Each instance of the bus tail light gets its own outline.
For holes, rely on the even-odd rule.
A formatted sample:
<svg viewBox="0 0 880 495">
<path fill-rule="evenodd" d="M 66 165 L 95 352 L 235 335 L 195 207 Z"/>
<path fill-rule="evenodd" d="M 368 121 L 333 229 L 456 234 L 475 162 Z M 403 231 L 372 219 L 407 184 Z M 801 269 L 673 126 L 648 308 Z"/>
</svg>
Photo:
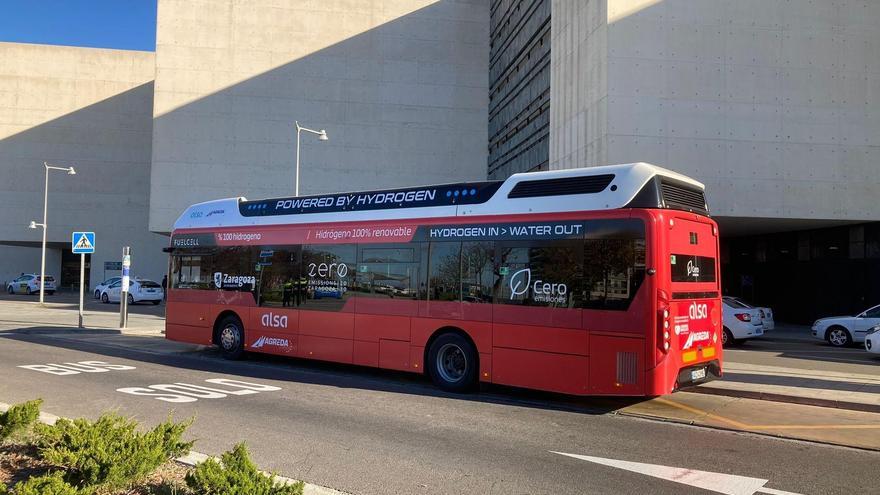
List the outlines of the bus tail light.
<svg viewBox="0 0 880 495">
<path fill-rule="evenodd" d="M 658 327 L 658 347 L 664 354 L 668 353 L 671 346 L 670 341 L 671 336 L 670 319 L 671 315 L 668 297 L 665 291 L 659 289 L 658 294 L 658 313 L 657 317 Z"/>
<path fill-rule="evenodd" d="M 747 313 L 736 313 L 735 316 L 738 320 L 745 322 L 750 322 L 751 320 L 751 315 Z"/>
</svg>

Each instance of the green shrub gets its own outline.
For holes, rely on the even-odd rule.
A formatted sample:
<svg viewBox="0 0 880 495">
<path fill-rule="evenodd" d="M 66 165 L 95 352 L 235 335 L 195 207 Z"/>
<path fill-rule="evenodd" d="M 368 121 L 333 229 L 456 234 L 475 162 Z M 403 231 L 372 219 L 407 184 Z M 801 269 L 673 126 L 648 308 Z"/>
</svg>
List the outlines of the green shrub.
<svg viewBox="0 0 880 495">
<path fill-rule="evenodd" d="M 271 476 L 259 472 L 249 457 L 248 451 L 244 443 L 239 443 L 230 451 L 221 455 L 221 462 L 210 459 L 196 466 L 194 470 L 186 475 L 186 484 L 196 493 L 202 495 L 301 495 L 303 491 L 303 483 L 299 482 L 295 484 L 287 485 L 274 481 Z"/>
<path fill-rule="evenodd" d="M 169 420 L 144 433 L 137 432 L 137 422 L 114 413 L 103 414 L 95 423 L 85 419 L 67 420 L 62 418 L 53 426 L 38 425 L 38 432 L 41 436 L 39 453 L 43 460 L 66 470 L 65 481 L 86 491 L 99 487 L 121 488 L 150 474 L 162 464 L 189 451 L 193 442 L 181 442 L 182 435 L 193 421 L 175 423 Z"/>
<path fill-rule="evenodd" d="M 53 473 L 31 478 L 25 481 L 18 483 L 10 495 L 80 495 L 80 493 L 76 488 L 65 482 L 60 472 Z"/>
<path fill-rule="evenodd" d="M 2 441 L 26 431 L 34 425 L 39 417 L 40 407 L 42 403 L 42 398 L 14 405 L 10 409 L 4 413 L 0 413 L 0 441 Z"/>
</svg>

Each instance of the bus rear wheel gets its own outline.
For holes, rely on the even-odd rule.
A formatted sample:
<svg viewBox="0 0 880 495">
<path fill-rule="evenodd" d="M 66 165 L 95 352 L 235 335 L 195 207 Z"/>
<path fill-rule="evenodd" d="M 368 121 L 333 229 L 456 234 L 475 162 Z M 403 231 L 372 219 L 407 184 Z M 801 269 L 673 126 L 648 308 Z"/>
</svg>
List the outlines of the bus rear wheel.
<svg viewBox="0 0 880 495">
<path fill-rule="evenodd" d="M 236 316 L 227 316 L 222 320 L 218 326 L 218 331 L 216 340 L 222 355 L 225 359 L 233 360 L 237 360 L 242 358 L 244 354 L 244 330 L 241 322 Z"/>
<path fill-rule="evenodd" d="M 477 358 L 476 349 L 467 339 L 456 333 L 447 333 L 438 337 L 429 348 L 427 365 L 430 376 L 435 385 L 446 391 L 459 393 L 471 390 L 475 385 L 477 378 Z"/>
</svg>

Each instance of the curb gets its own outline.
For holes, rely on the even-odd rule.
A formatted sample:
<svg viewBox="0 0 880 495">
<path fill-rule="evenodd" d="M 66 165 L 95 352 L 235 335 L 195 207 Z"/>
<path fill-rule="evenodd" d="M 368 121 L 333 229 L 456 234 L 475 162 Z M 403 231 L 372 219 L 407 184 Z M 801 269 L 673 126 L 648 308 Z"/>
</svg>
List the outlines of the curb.
<svg viewBox="0 0 880 495">
<path fill-rule="evenodd" d="M 304 486 L 303 495 L 351 495 L 350 493 L 337 490 L 330 488 L 303 482 Z M 194 467 L 199 463 L 203 462 L 212 457 L 202 453 L 194 451 L 190 451 L 187 455 L 174 459 L 174 461 L 187 466 Z M 39 421 L 45 424 L 52 425 L 62 417 L 40 411 Z M 297 480 L 261 471 L 264 474 L 272 476 L 275 481 L 288 485 L 300 482 Z M 0 412 L 6 412 L 12 405 L 0 401 Z"/>
<path fill-rule="evenodd" d="M 706 386 L 700 386 L 687 389 L 688 392 L 698 393 L 702 394 L 735 397 L 795 404 L 873 413 L 880 413 L 880 405 L 826 399 L 795 396 L 757 391 L 736 390 Z"/>
<path fill-rule="evenodd" d="M 860 446 L 855 446 L 846 444 L 820 440 L 799 438 L 771 432 L 750 430 L 743 430 L 725 426 L 704 424 L 691 420 L 680 419 L 658 416 L 654 416 L 649 414 L 626 412 L 616 412 L 617 415 L 649 421 L 655 421 L 665 423 L 683 425 L 698 428 L 703 428 L 729 432 L 739 434 L 747 434 L 770 438 L 775 438 L 790 441 L 807 443 L 872 452 L 880 452 L 880 448 Z"/>
</svg>

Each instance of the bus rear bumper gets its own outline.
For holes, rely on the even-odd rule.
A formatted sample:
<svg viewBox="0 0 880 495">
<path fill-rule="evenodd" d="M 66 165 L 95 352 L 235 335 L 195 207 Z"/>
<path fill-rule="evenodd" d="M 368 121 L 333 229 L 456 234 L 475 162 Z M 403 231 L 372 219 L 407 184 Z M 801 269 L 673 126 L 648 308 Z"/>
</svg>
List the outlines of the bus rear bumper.
<svg viewBox="0 0 880 495">
<path fill-rule="evenodd" d="M 680 369 L 675 383 L 674 390 L 675 391 L 709 382 L 721 378 L 722 373 L 720 364 L 718 360 L 713 360 L 682 368 Z"/>
</svg>

